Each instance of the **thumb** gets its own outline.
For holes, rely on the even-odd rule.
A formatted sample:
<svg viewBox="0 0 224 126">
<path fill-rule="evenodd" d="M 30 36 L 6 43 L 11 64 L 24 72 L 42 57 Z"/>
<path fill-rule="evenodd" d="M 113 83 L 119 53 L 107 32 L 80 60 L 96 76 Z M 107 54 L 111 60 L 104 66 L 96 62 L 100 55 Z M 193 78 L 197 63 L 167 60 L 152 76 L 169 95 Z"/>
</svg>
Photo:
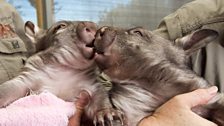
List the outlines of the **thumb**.
<svg viewBox="0 0 224 126">
<path fill-rule="evenodd" d="M 88 92 L 83 90 L 84 91 L 81 91 L 77 100 L 75 104 L 76 108 L 75 116 L 74 114 L 69 120 L 68 126 L 80 126 L 80 122 L 82 114 L 84 110 L 84 107 L 88 104 L 90 100 L 90 96 Z"/>
<path fill-rule="evenodd" d="M 215 86 L 212 86 L 212 87 L 205 89 L 198 89 L 192 92 L 181 95 L 181 99 L 185 100 L 183 101 L 185 104 L 186 105 L 190 108 L 200 105 L 207 104 L 209 101 L 210 100 L 215 96 L 218 90 L 219 89 Z"/>
<path fill-rule="evenodd" d="M 80 92 L 78 99 L 76 102 L 76 108 L 81 110 L 85 108 L 84 107 L 90 102 L 90 96 L 88 92 L 83 90 L 83 91 Z"/>
</svg>

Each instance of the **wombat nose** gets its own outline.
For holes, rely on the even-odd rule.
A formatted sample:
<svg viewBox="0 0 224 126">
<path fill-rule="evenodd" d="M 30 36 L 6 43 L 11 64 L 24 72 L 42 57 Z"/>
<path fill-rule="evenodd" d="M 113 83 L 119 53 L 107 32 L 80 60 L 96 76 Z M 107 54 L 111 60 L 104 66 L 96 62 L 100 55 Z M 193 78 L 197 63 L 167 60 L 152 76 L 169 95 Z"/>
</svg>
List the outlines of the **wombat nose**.
<svg viewBox="0 0 224 126">
<path fill-rule="evenodd" d="M 114 40 L 116 35 L 116 31 L 109 27 L 105 27 L 107 26 L 103 27 L 102 27 L 97 31 L 95 40 L 94 45 L 95 48 L 98 53 L 104 53 L 108 47 L 112 44 Z"/>
<path fill-rule="evenodd" d="M 81 40 L 87 44 L 88 46 L 88 44 L 92 44 L 92 42 L 95 38 L 95 36 L 97 28 L 96 24 L 92 22 L 80 22 L 78 25 L 77 29 L 77 33 L 79 36 L 80 40 Z"/>
<path fill-rule="evenodd" d="M 96 24 L 92 22 L 85 22 L 83 23 L 84 25 L 83 31 L 87 33 L 88 34 L 92 34 L 90 33 L 94 34 L 94 37 L 97 29 L 97 28 Z"/>
</svg>

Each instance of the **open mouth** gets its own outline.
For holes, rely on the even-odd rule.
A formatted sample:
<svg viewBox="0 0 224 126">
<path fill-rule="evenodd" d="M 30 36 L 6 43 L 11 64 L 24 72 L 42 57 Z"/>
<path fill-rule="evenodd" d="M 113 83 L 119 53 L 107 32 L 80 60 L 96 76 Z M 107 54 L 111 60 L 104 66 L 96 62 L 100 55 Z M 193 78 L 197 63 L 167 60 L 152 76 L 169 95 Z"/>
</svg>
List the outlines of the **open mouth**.
<svg viewBox="0 0 224 126">
<path fill-rule="evenodd" d="M 86 48 L 87 47 L 93 48 L 94 47 L 94 43 L 95 39 L 93 39 L 92 42 L 91 42 L 88 44 L 86 44 Z"/>
<path fill-rule="evenodd" d="M 97 54 L 99 54 L 103 55 L 105 53 L 103 51 L 99 50 L 98 51 L 95 47 L 94 50 Z"/>
<path fill-rule="evenodd" d="M 94 39 L 84 42 L 86 43 L 84 48 L 86 48 L 83 50 L 87 52 L 84 52 L 87 58 L 89 59 L 93 59 L 95 56 L 97 54 L 102 55 L 100 56 L 107 54 L 105 53 L 109 52 L 111 46 L 112 46 L 111 44 L 115 41 L 116 35 L 116 31 L 114 30 L 112 30 L 107 27 L 103 27 L 100 29 L 98 29 L 94 37 Z"/>
<path fill-rule="evenodd" d="M 90 43 L 86 44 L 84 48 L 85 48 L 85 50 L 86 58 L 90 59 L 90 60 L 94 58 L 95 56 L 95 51 L 96 53 L 95 49 L 94 44 L 95 39 L 93 39 Z"/>
<path fill-rule="evenodd" d="M 91 56 L 90 55 L 88 59 L 93 59 L 95 57 L 95 53 L 103 55 L 105 53 L 99 49 L 94 45 L 95 39 L 93 41 L 87 44 L 86 45 L 85 47 L 89 49 L 92 49 Z"/>
</svg>

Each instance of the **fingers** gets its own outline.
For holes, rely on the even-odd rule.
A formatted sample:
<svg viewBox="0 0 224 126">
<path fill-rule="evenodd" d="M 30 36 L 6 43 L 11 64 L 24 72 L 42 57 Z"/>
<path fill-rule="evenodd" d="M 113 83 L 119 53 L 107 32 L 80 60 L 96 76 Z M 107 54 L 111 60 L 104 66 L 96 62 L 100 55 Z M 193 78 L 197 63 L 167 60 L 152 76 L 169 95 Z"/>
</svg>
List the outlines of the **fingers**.
<svg viewBox="0 0 224 126">
<path fill-rule="evenodd" d="M 189 93 L 184 94 L 177 96 L 176 95 L 176 99 L 177 99 L 182 102 L 182 104 L 188 105 L 186 106 L 190 108 L 200 105 L 207 104 L 209 101 L 210 100 L 215 96 L 218 90 L 219 89 L 215 86 L 212 86 L 212 87 L 205 89 L 199 89 Z"/>
<path fill-rule="evenodd" d="M 200 89 L 187 93 L 179 95 L 176 96 L 158 108 L 153 115 L 148 117 L 144 119 L 140 122 L 141 126 L 147 126 L 151 125 L 160 126 L 208 126 L 217 126 L 217 125 L 199 116 L 193 112 L 192 112 L 191 108 L 196 107 L 194 106 L 206 104 L 216 95 L 218 88 L 214 86 L 207 89 Z"/>
<path fill-rule="evenodd" d="M 85 106 L 88 105 L 88 104 L 90 100 L 90 96 L 87 91 L 81 91 L 79 96 L 75 104 L 76 108 L 75 114 L 69 119 L 69 123 L 68 126 L 80 126 L 81 117 L 83 113 Z"/>
<path fill-rule="evenodd" d="M 81 91 L 77 101 L 76 102 L 76 109 L 82 109 L 80 110 L 84 109 L 84 107 L 88 104 L 90 100 L 90 96 L 88 92 L 83 90 L 84 91 Z"/>
</svg>

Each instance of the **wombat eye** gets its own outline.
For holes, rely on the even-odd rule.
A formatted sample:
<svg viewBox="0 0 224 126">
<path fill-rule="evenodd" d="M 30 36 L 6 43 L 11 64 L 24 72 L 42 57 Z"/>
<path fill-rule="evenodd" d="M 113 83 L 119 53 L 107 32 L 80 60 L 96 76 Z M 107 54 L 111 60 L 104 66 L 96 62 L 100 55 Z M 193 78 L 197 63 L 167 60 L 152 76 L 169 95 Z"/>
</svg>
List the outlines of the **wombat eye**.
<svg viewBox="0 0 224 126">
<path fill-rule="evenodd" d="M 60 30 L 66 28 L 67 25 L 63 23 L 59 24 L 59 25 L 55 27 L 54 32 L 55 33 Z"/>
<path fill-rule="evenodd" d="M 63 24 L 58 25 L 55 29 L 57 30 L 62 29 L 63 29 L 68 25 L 61 23 Z"/>
<path fill-rule="evenodd" d="M 139 31 L 134 31 L 134 33 L 138 35 L 143 36 L 143 34 Z"/>
<path fill-rule="evenodd" d="M 128 34 L 135 35 L 143 36 L 143 30 L 140 28 L 133 28 L 135 29 L 130 29 L 128 32 L 130 33 Z"/>
<path fill-rule="evenodd" d="M 65 28 L 66 26 L 66 24 L 60 24 L 58 27 L 58 29 Z"/>
</svg>

